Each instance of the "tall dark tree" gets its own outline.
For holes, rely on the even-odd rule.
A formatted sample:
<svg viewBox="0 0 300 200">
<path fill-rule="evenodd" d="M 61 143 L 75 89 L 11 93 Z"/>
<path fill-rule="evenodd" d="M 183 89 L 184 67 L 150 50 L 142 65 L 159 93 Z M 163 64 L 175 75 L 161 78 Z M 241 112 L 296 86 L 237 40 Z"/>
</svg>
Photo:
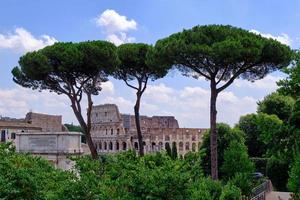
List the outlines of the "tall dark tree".
<svg viewBox="0 0 300 200">
<path fill-rule="evenodd" d="M 169 143 L 166 143 L 165 145 L 165 149 L 168 156 L 172 158 L 172 151 L 171 147 Z"/>
<path fill-rule="evenodd" d="M 167 72 L 167 68 L 160 67 L 160 65 L 152 65 L 153 62 L 149 60 L 147 55 L 151 51 L 153 47 L 149 45 L 141 43 L 131 43 L 125 44 L 119 46 L 117 50 L 118 57 L 120 61 L 119 67 L 116 71 L 114 76 L 118 79 L 124 80 L 125 84 L 136 91 L 136 102 L 134 107 L 135 119 L 138 140 L 139 148 L 139 155 L 142 156 L 144 155 L 143 140 L 140 123 L 140 110 L 141 98 L 146 89 L 149 80 L 153 81 L 157 79 L 165 76 Z"/>
<path fill-rule="evenodd" d="M 230 85 L 238 78 L 254 81 L 265 77 L 267 74 L 285 66 L 290 63 L 291 53 L 290 48 L 272 39 L 268 39 L 261 36 L 242 29 L 230 26 L 218 25 L 208 25 L 206 26 L 197 26 L 191 29 L 180 32 L 158 41 L 155 46 L 154 56 L 156 57 L 156 61 L 163 65 L 176 66 L 184 75 L 196 78 L 203 77 L 210 82 L 211 95 L 210 102 L 210 118 L 211 140 L 211 174 L 213 179 L 218 179 L 217 148 L 217 134 L 216 127 L 217 113 L 216 104 L 218 95 Z"/>
<path fill-rule="evenodd" d="M 173 142 L 172 145 L 172 154 L 171 155 L 173 156 L 171 156 L 173 160 L 177 159 L 178 157 L 177 147 L 176 142 Z"/>
<path fill-rule="evenodd" d="M 92 95 L 97 95 L 101 90 L 101 83 L 107 81 L 107 76 L 114 71 L 117 61 L 116 47 L 112 43 L 103 41 L 87 41 L 89 42 L 71 43 L 56 43 L 53 45 L 40 50 L 28 53 L 21 57 L 19 61 L 19 67 L 15 67 L 12 71 L 14 81 L 23 87 L 40 90 L 38 91 L 47 90 L 60 94 L 66 95 L 69 99 L 71 103 L 71 107 L 86 137 L 87 145 L 88 143 L 93 159 L 97 158 L 97 152 L 93 144 L 90 133 L 91 129 L 91 113 L 93 104 Z M 81 103 L 83 96 L 85 96 L 87 100 L 87 106 L 86 119 L 84 116 Z"/>
</svg>

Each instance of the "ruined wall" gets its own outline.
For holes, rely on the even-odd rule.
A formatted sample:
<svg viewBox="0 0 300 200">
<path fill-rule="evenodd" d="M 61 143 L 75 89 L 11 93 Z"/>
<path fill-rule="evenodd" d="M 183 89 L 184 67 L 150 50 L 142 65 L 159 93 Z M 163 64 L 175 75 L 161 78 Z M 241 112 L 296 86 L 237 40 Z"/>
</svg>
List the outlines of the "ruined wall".
<svg viewBox="0 0 300 200">
<path fill-rule="evenodd" d="M 62 120 L 62 116 L 49 115 L 45 114 L 35 113 L 30 112 L 26 114 L 26 116 L 25 121 L 35 126 L 41 127 L 42 128 L 42 132 L 58 132 L 63 131 Z"/>
<path fill-rule="evenodd" d="M 112 153 L 139 147 L 138 146 L 136 128 L 134 115 L 120 114 L 118 108 L 115 104 L 103 104 L 105 105 L 94 106 L 92 112 L 92 139 L 98 152 L 103 153 Z M 174 116 L 155 116 L 151 117 L 145 116 L 141 116 L 140 121 L 143 137 L 145 153 L 150 152 L 159 151 L 165 149 L 167 142 L 171 147 L 173 143 L 176 144 L 177 148 L 179 154 L 183 155 L 189 151 L 197 151 L 202 142 L 203 133 L 207 130 L 205 129 L 201 129 L 179 128 L 178 122 Z"/>
</svg>

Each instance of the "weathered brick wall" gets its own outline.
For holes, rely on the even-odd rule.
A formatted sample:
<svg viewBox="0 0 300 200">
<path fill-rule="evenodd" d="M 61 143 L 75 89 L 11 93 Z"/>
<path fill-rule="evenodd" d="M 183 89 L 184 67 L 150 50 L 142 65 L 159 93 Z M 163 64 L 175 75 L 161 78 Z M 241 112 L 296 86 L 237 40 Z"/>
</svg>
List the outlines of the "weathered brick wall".
<svg viewBox="0 0 300 200">
<path fill-rule="evenodd" d="M 63 131 L 62 120 L 62 116 L 49 115 L 45 114 L 35 113 L 30 112 L 26 114 L 26 116 L 25 121 L 35 126 L 41 127 L 43 132 L 58 132 Z"/>
</svg>

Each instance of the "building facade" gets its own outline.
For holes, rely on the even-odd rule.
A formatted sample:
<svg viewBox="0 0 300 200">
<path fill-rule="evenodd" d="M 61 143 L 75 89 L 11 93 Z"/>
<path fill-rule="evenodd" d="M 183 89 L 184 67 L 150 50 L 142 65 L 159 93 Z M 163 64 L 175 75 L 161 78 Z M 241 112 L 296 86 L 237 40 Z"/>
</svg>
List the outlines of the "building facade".
<svg viewBox="0 0 300 200">
<path fill-rule="evenodd" d="M 137 134 L 134 115 L 121 114 L 115 104 L 105 104 L 103 105 L 94 106 L 92 110 L 92 123 L 91 136 L 96 148 L 99 153 L 113 153 L 135 148 L 137 151 L 139 147 L 137 138 Z M 178 154 L 183 155 L 190 151 L 198 151 L 199 148 L 202 142 L 203 133 L 208 129 L 198 128 L 180 128 L 177 120 L 172 116 L 155 116 L 151 117 L 145 116 L 140 116 L 140 121 L 143 138 L 143 146 L 145 153 L 149 153 L 166 149 L 166 146 L 176 145 Z"/>
<path fill-rule="evenodd" d="M 62 125 L 62 116 L 50 115 L 37 113 L 29 112 L 24 119 L 17 119 L 5 117 L 1 117 L 0 120 L 0 142 L 13 142 L 16 138 L 16 134 L 20 133 L 45 132 L 56 132 L 67 131 L 66 127 Z"/>
<path fill-rule="evenodd" d="M 46 159 L 56 167 L 61 169 L 68 170 L 72 169 L 75 164 L 74 162 L 67 157 L 70 156 L 80 155 L 84 153 L 81 147 L 81 133 L 73 132 L 28 132 L 26 133 L 17 133 L 15 143 L 17 153 L 18 152 L 22 152 L 29 153 L 33 155 L 40 156 Z"/>
<path fill-rule="evenodd" d="M 70 169 L 74 166 L 74 162 L 69 159 L 68 156 L 76 155 L 80 155 L 84 153 L 81 143 L 81 133 L 73 132 L 69 132 L 67 128 L 62 123 L 62 116 L 35 113 L 29 112 L 24 119 L 0 118 L 0 142 L 11 142 L 15 145 L 17 152 L 25 152 L 36 156 L 40 156 L 46 159 L 56 167 L 66 170 Z"/>
</svg>

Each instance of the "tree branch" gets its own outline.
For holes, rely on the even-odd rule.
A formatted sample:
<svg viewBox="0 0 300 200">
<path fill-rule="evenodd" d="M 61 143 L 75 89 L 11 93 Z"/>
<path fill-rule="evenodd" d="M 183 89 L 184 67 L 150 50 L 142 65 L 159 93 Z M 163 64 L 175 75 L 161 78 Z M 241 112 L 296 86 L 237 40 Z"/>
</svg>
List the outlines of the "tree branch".
<svg viewBox="0 0 300 200">
<path fill-rule="evenodd" d="M 217 91 L 218 93 L 222 91 L 227 88 L 230 84 L 232 84 L 237 77 L 249 69 L 250 69 L 258 63 L 253 63 L 255 64 L 252 64 L 246 67 L 240 67 L 240 69 L 230 78 L 228 82 L 227 82 L 222 86 L 218 88 L 217 87 Z"/>
<path fill-rule="evenodd" d="M 125 79 L 122 80 L 126 83 L 126 85 L 136 90 L 138 90 L 138 88 L 128 83 L 129 82 Z"/>
</svg>

